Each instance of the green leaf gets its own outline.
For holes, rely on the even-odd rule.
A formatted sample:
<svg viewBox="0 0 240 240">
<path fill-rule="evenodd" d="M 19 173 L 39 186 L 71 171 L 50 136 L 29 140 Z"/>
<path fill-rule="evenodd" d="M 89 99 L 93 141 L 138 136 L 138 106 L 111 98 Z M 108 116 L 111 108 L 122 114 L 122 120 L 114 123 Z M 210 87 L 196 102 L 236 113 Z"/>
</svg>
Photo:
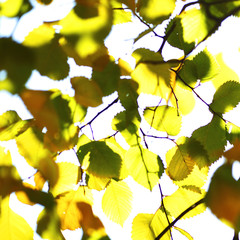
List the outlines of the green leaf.
<svg viewBox="0 0 240 240">
<path fill-rule="evenodd" d="M 123 226 L 124 223 L 130 214 L 130 213 L 132 209 L 132 199 L 133 195 L 131 190 L 127 184 L 128 183 L 126 183 L 122 181 L 117 182 L 113 180 L 112 180 L 110 184 L 108 186 L 103 196 L 102 201 L 102 207 L 103 211 L 109 218 L 111 220 Z"/>
<path fill-rule="evenodd" d="M 15 42 L 9 38 L 0 38 L 0 49 L 1 55 L 0 70 L 6 70 L 7 74 L 5 79 L 0 82 L 0 90 L 6 90 L 13 94 L 18 93 L 23 89 L 25 84 L 29 78 L 31 74 L 34 67 L 35 59 L 34 52 L 30 49 L 22 45 Z"/>
<path fill-rule="evenodd" d="M 100 0 L 98 4 L 97 3 L 97 8 L 98 16 L 90 18 L 85 19 L 81 18 L 82 12 L 82 6 L 78 3 L 67 16 L 59 21 L 59 25 L 62 27 L 60 33 L 64 36 L 66 41 L 75 48 L 76 52 L 78 53 L 80 57 L 84 58 L 90 55 L 95 53 L 103 43 L 104 40 L 110 31 L 112 26 L 112 11 L 110 3 L 108 0 Z"/>
<path fill-rule="evenodd" d="M 109 61 L 108 63 L 103 70 L 93 70 L 92 77 L 93 81 L 95 81 L 99 86 L 104 95 L 105 96 L 109 95 L 115 91 L 117 90 L 117 86 L 120 78 L 120 70 L 119 66 L 112 61 Z"/>
<path fill-rule="evenodd" d="M 166 105 L 162 106 L 154 107 L 147 107 L 144 111 L 144 117 L 148 124 L 152 127 L 159 131 L 165 132 L 169 135 L 178 135 L 181 129 L 182 118 L 178 114 L 177 109 L 173 108 L 175 107 L 170 107 Z"/>
<path fill-rule="evenodd" d="M 73 77 L 75 78 L 71 78 L 71 82 L 72 86 L 75 91 L 75 95 L 74 96 L 77 102 L 83 106 L 86 107 L 96 107 L 101 104 L 102 104 L 102 99 L 103 95 L 102 91 L 98 85 L 94 80 L 90 80 L 84 77 Z"/>
<path fill-rule="evenodd" d="M 86 144 L 79 147 L 77 153 L 79 161 L 83 169 L 84 169 L 89 173 L 94 175 L 98 177 L 104 177 L 119 178 L 120 176 L 120 172 L 122 164 L 122 161 L 121 156 L 112 149 L 110 144 L 107 145 L 105 142 L 96 141 L 92 141 L 92 142 Z"/>
<path fill-rule="evenodd" d="M 202 190 L 195 188 L 181 187 L 172 194 L 170 196 L 166 196 L 164 199 L 164 204 L 167 210 L 170 214 L 172 216 L 175 218 L 179 216 L 182 212 L 184 212 L 187 208 L 203 198 L 205 196 L 205 192 Z M 183 220 L 197 215 L 205 211 L 207 207 L 203 204 L 202 204 L 193 209 L 183 216 Z M 196 189 L 198 191 L 193 191 Z"/>
<path fill-rule="evenodd" d="M 25 131 L 26 131 L 30 124 L 29 121 L 25 120 L 20 120 L 22 119 L 18 116 L 17 112 L 11 110 L 4 113 L 0 116 L 0 141 L 7 141 L 11 139 L 13 139 Z"/>
<path fill-rule="evenodd" d="M 155 238 L 152 229 L 150 228 L 150 224 L 154 215 L 152 214 L 143 213 L 139 213 L 133 220 L 132 227 L 132 233 L 131 231 L 132 240 L 137 240 L 141 239 L 150 240 L 154 240 Z"/>
<path fill-rule="evenodd" d="M 139 145 L 140 146 L 135 146 L 130 148 L 126 153 L 124 161 L 128 170 L 129 174 L 133 177 L 135 181 L 143 186 L 148 189 L 152 190 L 153 188 L 158 182 L 164 170 L 163 164 L 159 156 L 148 150 L 143 148 Z"/>
<path fill-rule="evenodd" d="M 233 109 L 233 108 L 237 106 L 237 105 L 240 101 L 240 83 L 233 81 L 229 81 L 225 83 L 218 88 L 214 95 L 212 103 L 211 102 L 210 106 L 215 112 L 224 113 L 225 113 Z"/>
<path fill-rule="evenodd" d="M 226 144 L 227 144 L 225 127 L 224 123 L 220 117 L 216 115 L 214 115 L 210 123 L 204 126 L 199 128 L 193 132 L 192 137 L 200 142 L 201 144 L 207 152 L 207 153 L 209 157 L 209 165 L 219 159 L 223 152 Z"/>
<path fill-rule="evenodd" d="M 62 95 L 60 91 L 45 91 L 25 89 L 20 96 L 28 109 L 34 117 L 36 126 L 40 129 L 47 128 L 47 132 L 44 136 L 44 145 L 54 152 L 70 149 L 77 143 L 78 131 L 78 127 L 74 125 L 73 120 L 75 114 L 70 107 L 71 102 L 71 98 L 67 96 Z"/>
<path fill-rule="evenodd" d="M 165 35 L 167 35 L 167 41 L 171 46 L 176 47 L 184 51 L 185 55 L 186 55 L 193 50 L 195 44 L 193 42 L 191 43 L 186 42 L 184 38 L 183 33 L 184 30 L 181 22 L 181 18 L 178 16 L 174 18 L 168 23 L 166 30 L 165 28 Z"/>
<path fill-rule="evenodd" d="M 209 81 L 210 80 L 216 76 L 219 72 L 219 66 L 217 62 L 213 56 L 206 50 L 204 50 L 196 55 L 192 58 L 190 57 L 185 60 L 184 63 L 183 67 L 181 68 L 179 72 L 179 76 L 190 86 L 194 88 L 195 86 L 196 88 L 197 80 L 201 80 L 201 82 Z M 187 87 L 183 83 L 182 86 Z M 180 82 L 181 84 L 181 79 Z"/>
<path fill-rule="evenodd" d="M 175 0 L 170 0 L 166 2 L 165 0 L 140 0 L 138 4 L 138 8 L 140 16 L 146 21 L 150 23 L 156 24 L 160 24 L 171 15 L 175 7 Z"/>
<path fill-rule="evenodd" d="M 160 54 L 147 49 L 140 48 L 134 51 L 132 55 L 136 61 L 136 66 L 131 75 L 133 80 L 137 82 L 139 86 L 138 91 L 139 94 L 142 93 L 157 95 L 167 100 L 172 92 L 170 85 L 170 78 L 171 74 L 170 69 L 174 64 L 169 62 L 165 62 Z"/>
<path fill-rule="evenodd" d="M 1 200 L 1 210 L 0 223 L 0 227 L 1 237 L 6 240 L 15 240 L 20 239 L 33 240 L 33 231 L 32 229 L 23 217 L 20 216 L 13 211 L 11 209 L 9 205 L 9 197 L 5 197 L 5 198 Z"/>
<path fill-rule="evenodd" d="M 37 232 L 43 239 L 54 240 L 63 240 L 65 239 L 62 234 L 60 230 L 60 222 L 59 217 L 56 210 L 56 207 L 55 207 L 51 209 L 44 209 L 40 214 L 38 218 L 37 225 Z"/>
</svg>

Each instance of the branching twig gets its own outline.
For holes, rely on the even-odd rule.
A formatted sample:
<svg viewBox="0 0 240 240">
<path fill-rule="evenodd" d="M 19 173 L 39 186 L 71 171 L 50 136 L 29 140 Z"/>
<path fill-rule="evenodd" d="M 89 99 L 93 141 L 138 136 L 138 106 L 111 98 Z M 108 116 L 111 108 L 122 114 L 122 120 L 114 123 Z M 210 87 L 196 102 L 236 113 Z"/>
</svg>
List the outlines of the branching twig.
<svg viewBox="0 0 240 240">
<path fill-rule="evenodd" d="M 162 236 L 171 228 L 185 215 L 189 212 L 195 208 L 199 205 L 203 203 L 204 203 L 205 199 L 203 198 L 201 199 L 192 205 L 184 211 L 172 222 L 154 239 L 157 240 L 161 239 Z"/>
</svg>

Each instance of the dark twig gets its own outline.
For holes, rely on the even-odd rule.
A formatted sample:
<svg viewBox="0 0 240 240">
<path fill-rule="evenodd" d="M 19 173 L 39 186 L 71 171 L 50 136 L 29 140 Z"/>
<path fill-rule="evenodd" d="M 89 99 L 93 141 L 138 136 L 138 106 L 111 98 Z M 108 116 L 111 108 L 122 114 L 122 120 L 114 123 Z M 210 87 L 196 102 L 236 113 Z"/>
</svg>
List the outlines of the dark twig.
<svg viewBox="0 0 240 240">
<path fill-rule="evenodd" d="M 204 203 L 205 199 L 203 198 L 201 199 L 192 205 L 184 211 L 172 222 L 154 239 L 157 240 L 161 239 L 162 236 L 179 221 L 182 217 L 195 208 L 199 205 L 203 203 Z"/>
</svg>

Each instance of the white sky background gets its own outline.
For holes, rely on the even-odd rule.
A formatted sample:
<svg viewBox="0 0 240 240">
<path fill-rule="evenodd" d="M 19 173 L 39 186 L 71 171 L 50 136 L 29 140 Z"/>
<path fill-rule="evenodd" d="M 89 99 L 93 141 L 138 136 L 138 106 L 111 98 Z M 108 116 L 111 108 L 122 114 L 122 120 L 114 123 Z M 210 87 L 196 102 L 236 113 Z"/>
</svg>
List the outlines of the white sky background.
<svg viewBox="0 0 240 240">
<path fill-rule="evenodd" d="M 128 60 L 133 50 L 139 47 L 145 47 L 157 51 L 162 41 L 151 34 L 147 37 L 139 41 L 132 47 L 133 39 L 142 31 L 147 28 L 137 20 L 131 23 L 115 26 L 111 34 L 106 40 L 106 44 L 110 52 L 116 59 L 121 58 Z M 240 20 L 237 18 L 231 18 L 224 22 L 222 27 L 219 30 L 208 42 L 208 49 L 213 53 L 223 52 L 225 61 L 240 75 L 240 55 L 238 49 L 240 45 L 240 28 Z M 178 222 L 176 226 L 181 227 L 192 235 L 195 240 L 222 239 L 232 239 L 234 231 L 226 226 L 217 219 L 208 211 L 194 218 Z M 160 194 L 157 187 L 151 194 L 141 186 L 134 184 L 134 194 L 137 200 L 133 205 L 135 211 L 142 212 L 154 212 L 160 204 Z M 197 100 L 197 106 L 193 113 L 187 116 L 183 123 L 182 134 L 190 136 L 193 130 L 200 126 L 208 123 L 211 117 L 207 108 L 201 101 Z M 50 8 L 40 8 L 36 12 L 30 13 L 22 22 L 18 30 L 14 36 L 17 40 L 22 40 L 29 30 L 39 25 L 43 19 L 48 18 L 52 10 L 45 11 Z M 69 80 L 63 82 L 51 81 L 35 72 L 28 84 L 28 88 L 41 89 L 45 86 L 44 91 L 55 87 L 61 89 L 64 93 L 68 93 L 71 87 Z M 0 115 L 9 109 L 16 110 L 23 119 L 29 118 L 31 116 L 17 97 L 2 91 L 0 94 L 0 102 L 5 104 L 0 104 Z M 133 218 L 133 215 L 128 219 L 123 230 L 119 225 L 109 222 L 105 216 L 100 213 L 103 223 L 109 223 L 106 227 L 107 233 L 111 236 L 113 240 L 130 240 L 131 223 Z M 25 205 L 18 206 L 13 200 L 13 210 L 25 217 L 33 228 L 37 218 L 32 216 L 32 208 Z M 210 82 L 196 89 L 201 97 L 209 103 L 212 101 L 211 96 L 214 89 Z M 19 168 L 24 169 L 25 177 L 30 176 L 33 172 L 30 167 L 21 160 L 19 155 L 16 151 L 12 151 L 12 157 Z M 240 109 L 237 108 L 224 117 L 240 126 Z M 164 176 L 161 180 L 162 191 L 165 195 L 170 194 L 173 190 L 171 183 L 167 184 L 168 179 Z M 67 8 L 71 8 L 71 0 L 56 0 L 52 3 L 60 6 L 58 13 Z M 165 47 L 164 54 L 169 58 L 176 58 L 176 51 L 171 48 Z M 169 147 L 169 141 L 161 141 L 161 147 L 160 151 L 162 157 Z M 72 62 L 72 67 L 71 76 L 82 74 L 83 67 L 74 67 Z M 70 151 L 60 155 L 63 161 L 65 158 L 74 160 L 75 155 Z M 68 233 L 69 239 L 79 239 L 80 230 L 76 233 Z M 181 240 L 187 239 L 179 234 L 173 236 L 173 240 Z M 153 98 L 148 98 L 149 104 L 158 103 L 159 99 Z M 220 159 L 211 169 L 212 173 L 222 162 Z M 153 140 L 152 143 L 159 151 L 159 140 Z M 101 201 L 97 200 L 95 210 L 99 213 L 97 209 L 101 208 Z M 139 102 L 140 105 L 147 105 L 146 100 L 140 97 Z M 108 98 L 104 98 L 105 105 L 112 100 Z M 163 29 L 157 28 L 156 30 L 160 35 Z M 90 72 L 83 71 L 85 75 L 90 75 Z M 3 31 L 11 31 L 11 26 Z M 96 124 L 96 129 L 101 129 Z M 239 176 L 239 170 L 235 174 Z M 4 29 L 0 29 L 1 34 Z M 99 136 L 103 133 L 99 132 Z M 38 208 L 38 212 L 42 208 Z M 88 117 L 91 118 L 91 113 Z M 4 21 L 1 25 L 3 27 Z M 12 146 L 14 147 L 14 140 Z"/>
</svg>

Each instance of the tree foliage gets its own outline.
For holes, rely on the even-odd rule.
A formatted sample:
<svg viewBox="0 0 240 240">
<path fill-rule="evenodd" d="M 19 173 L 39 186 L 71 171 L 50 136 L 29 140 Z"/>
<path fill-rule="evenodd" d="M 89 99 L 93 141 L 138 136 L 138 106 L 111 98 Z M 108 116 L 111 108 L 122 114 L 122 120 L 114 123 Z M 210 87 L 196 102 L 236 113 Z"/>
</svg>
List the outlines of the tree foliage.
<svg viewBox="0 0 240 240">
<path fill-rule="evenodd" d="M 122 226 L 130 216 L 134 202 L 134 194 L 129 184 L 129 179 L 151 192 L 156 186 L 160 189 L 161 201 L 155 213 L 137 213 L 132 222 L 132 240 L 171 239 L 174 228 L 190 240 L 190 234 L 174 225 L 180 220 L 195 216 L 203 212 L 208 207 L 218 217 L 234 229 L 236 236 L 240 229 L 240 182 L 232 177 L 232 166 L 235 161 L 240 161 L 240 127 L 228 120 L 225 114 L 232 111 L 240 101 L 240 83 L 237 75 L 224 62 L 221 55 L 215 55 L 206 48 L 199 47 L 218 30 L 224 20 L 232 16 L 239 17 L 240 9 L 240 1 L 231 1 L 201 0 L 197 1 L 151 0 L 75 0 L 69 10 L 65 10 L 61 17 L 43 21 L 36 27 L 30 30 L 22 41 L 15 39 L 15 33 L 21 25 L 21 20 L 32 11 L 39 7 L 57 9 L 56 0 L 52 1 L 5 0 L 0 3 L 1 19 L 14 19 L 16 25 L 9 37 L 1 34 L 0 43 L 0 89 L 20 98 L 32 117 L 28 119 L 20 117 L 22 113 L 10 109 L 0 115 L 0 140 L 6 142 L 14 141 L 22 158 L 33 170 L 34 174 L 25 179 L 21 175 L 23 170 L 12 164 L 11 153 L 0 147 L 0 230 L 5 239 L 33 239 L 34 231 L 23 217 L 14 212 L 10 206 L 10 200 L 14 193 L 19 201 L 32 207 L 39 203 L 43 208 L 37 219 L 36 232 L 44 239 L 64 239 L 63 230 L 83 229 L 82 239 L 109 239 L 102 222 L 93 212 L 94 190 L 103 192 L 101 208 L 106 216 L 112 221 Z M 145 28 L 133 41 L 133 47 L 128 60 L 111 56 L 105 41 L 117 24 L 130 23 L 136 24 L 137 19 Z M 212 116 L 209 122 L 195 128 L 189 136 L 183 136 L 182 129 L 186 116 L 197 110 L 196 100 L 201 101 Z M 210 166 L 219 160 L 223 155 L 226 162 L 214 173 L 207 192 L 204 187 L 208 177 Z M 178 189 L 166 197 L 162 189 L 162 175 L 167 175 Z M 144 40 L 148 35 L 153 35 L 158 41 L 158 49 L 154 51 L 148 42 L 149 48 L 138 47 L 134 49 L 136 43 Z M 197 88 L 211 83 L 215 90 L 209 103 L 198 93 Z M 81 71 L 72 77 L 70 59 L 77 65 L 91 70 L 91 76 L 87 77 Z M 67 158 L 62 162 L 57 161 L 59 156 L 68 150 L 73 151 L 79 162 L 73 163 Z M 164 51 L 171 46 L 181 52 L 182 56 L 168 59 Z M 49 88 L 44 83 L 43 78 L 62 86 L 71 85 L 69 94 L 61 87 Z M 36 81 L 42 87 L 36 88 L 29 87 L 29 83 L 34 77 L 37 71 L 40 77 Z M 171 145 L 165 154 L 159 154 L 157 150 L 163 148 L 166 141 Z M 154 97 L 157 101 L 141 104 L 141 97 L 147 99 Z M 165 28 L 162 35 L 158 33 L 159 26 Z M 233 144 L 232 149 L 225 151 L 227 144 Z M 153 147 L 153 139 L 157 142 L 157 146 Z"/>
</svg>

